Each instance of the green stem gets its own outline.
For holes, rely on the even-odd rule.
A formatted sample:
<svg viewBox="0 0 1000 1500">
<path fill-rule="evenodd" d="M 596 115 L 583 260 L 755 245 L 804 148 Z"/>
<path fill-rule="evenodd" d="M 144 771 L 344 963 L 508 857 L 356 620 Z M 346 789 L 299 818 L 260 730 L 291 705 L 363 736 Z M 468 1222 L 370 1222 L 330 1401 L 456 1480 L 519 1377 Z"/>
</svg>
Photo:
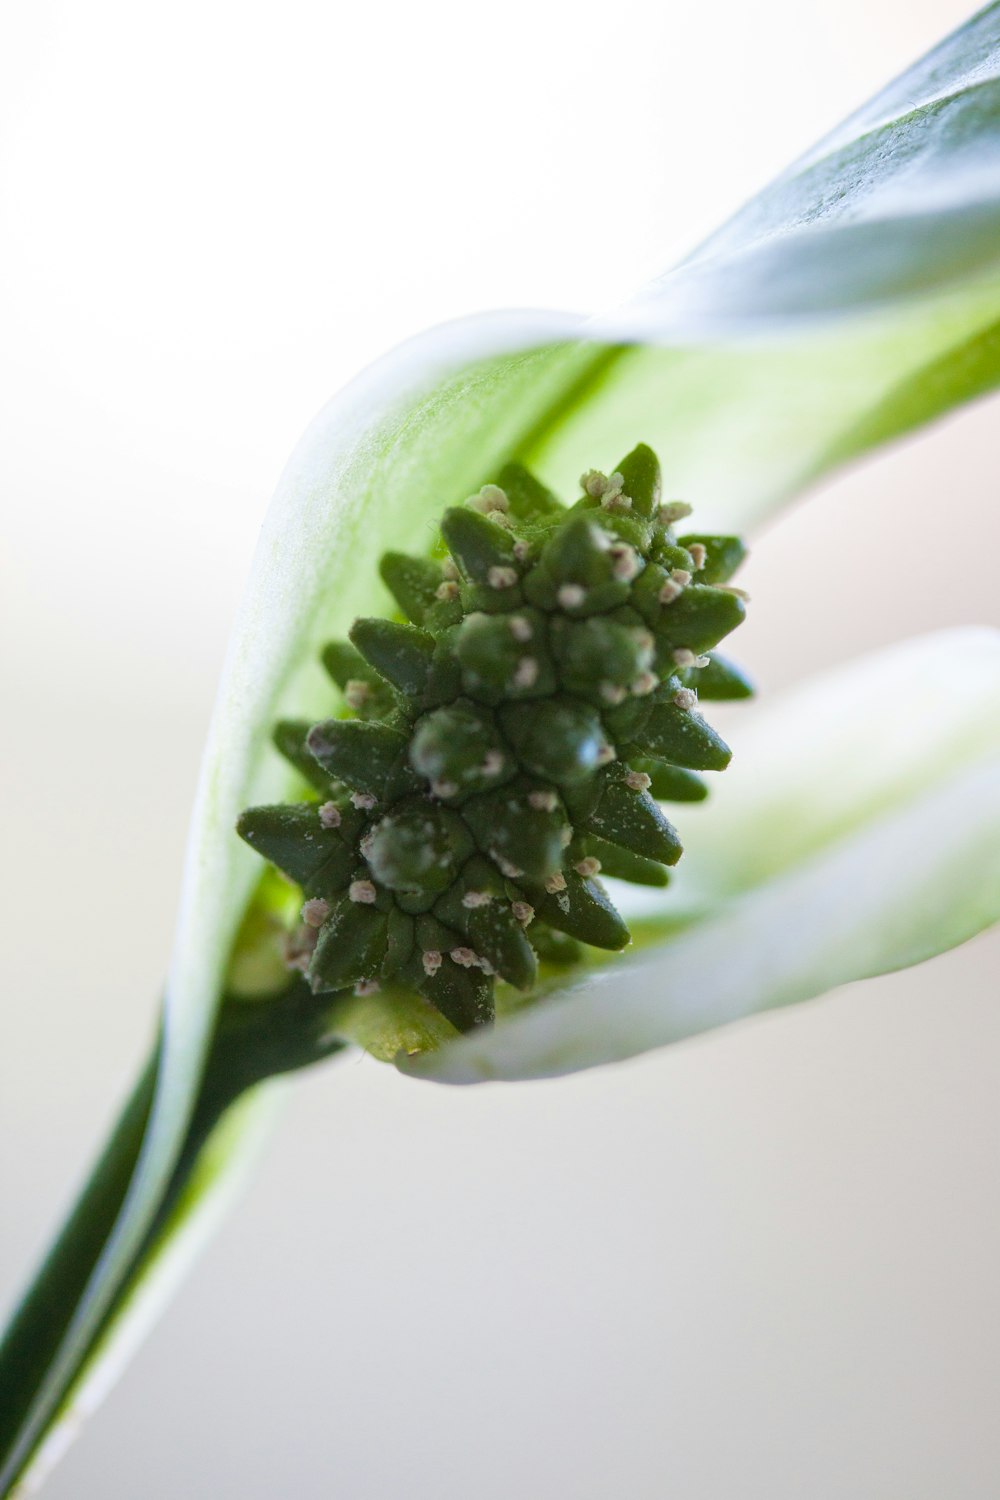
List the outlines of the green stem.
<svg viewBox="0 0 1000 1500">
<path fill-rule="evenodd" d="M 36 1394 L 119 1213 L 136 1164 L 155 1089 L 159 1046 L 154 1050 L 108 1139 L 106 1146 L 15 1315 L 0 1346 L 0 1387 L 5 1394 L 0 1416 L 0 1454 L 5 1465 L 31 1412 Z"/>
<path fill-rule="evenodd" d="M 273 1075 L 303 1067 L 341 1050 L 343 1043 L 326 1034 L 332 996 L 315 997 L 298 979 L 282 995 L 265 1001 L 228 1001 L 222 1007 L 196 1106 L 168 1186 L 142 1246 L 122 1280 L 101 1325 L 63 1386 L 39 1430 L 28 1436 L 37 1417 L 35 1400 L 121 1211 L 138 1160 L 156 1089 L 160 1049 L 157 1043 L 63 1227 L 17 1309 L 0 1345 L 0 1390 L 5 1394 L 0 1412 L 0 1498 L 10 1492 L 94 1346 L 114 1318 L 193 1171 L 206 1142 L 227 1110 L 243 1093 Z"/>
</svg>

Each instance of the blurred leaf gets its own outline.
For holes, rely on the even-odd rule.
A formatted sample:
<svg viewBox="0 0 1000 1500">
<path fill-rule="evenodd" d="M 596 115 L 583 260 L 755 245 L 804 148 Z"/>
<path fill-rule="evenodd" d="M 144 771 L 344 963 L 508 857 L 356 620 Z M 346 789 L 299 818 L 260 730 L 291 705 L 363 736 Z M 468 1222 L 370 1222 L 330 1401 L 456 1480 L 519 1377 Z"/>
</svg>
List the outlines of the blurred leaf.
<svg viewBox="0 0 1000 1500">
<path fill-rule="evenodd" d="M 591 973 L 573 987 L 517 1013 L 490 1033 L 461 1039 L 438 1051 L 399 1064 L 414 1075 L 452 1083 L 545 1077 L 636 1055 L 755 1013 L 815 996 L 843 983 L 924 960 L 971 937 L 1000 918 L 1000 632 L 952 630 L 866 658 L 762 708 L 713 799 L 689 811 L 690 847 L 669 912 L 646 918 L 639 957 Z"/>
</svg>

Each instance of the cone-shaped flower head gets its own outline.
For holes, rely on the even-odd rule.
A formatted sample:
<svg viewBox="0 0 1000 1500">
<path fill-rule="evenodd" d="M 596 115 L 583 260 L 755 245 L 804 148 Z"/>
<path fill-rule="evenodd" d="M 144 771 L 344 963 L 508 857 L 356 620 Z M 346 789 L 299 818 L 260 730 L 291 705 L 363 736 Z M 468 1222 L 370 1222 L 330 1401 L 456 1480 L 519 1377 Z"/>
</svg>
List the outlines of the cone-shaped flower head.
<svg viewBox="0 0 1000 1500">
<path fill-rule="evenodd" d="M 319 802 L 249 809 L 240 820 L 239 833 L 304 891 L 301 925 L 288 950 L 318 992 L 353 987 L 369 995 L 385 980 L 418 991 L 461 1030 L 492 1020 L 497 978 L 523 991 L 535 982 L 538 962 L 573 963 L 584 945 L 616 951 L 629 943 L 629 930 L 598 877 L 599 872 L 647 885 L 662 885 L 683 850 L 657 799 L 689 801 L 705 795 L 696 771 L 724 769 L 730 750 L 697 711 L 699 688 L 710 698 L 744 698 L 751 688 L 739 669 L 708 652 L 745 617 L 744 597 L 727 582 L 745 552 L 737 538 L 675 535 L 688 506 L 662 502 L 659 464 L 650 448 L 639 446 L 609 477 L 592 470 L 581 478 L 582 498 L 568 510 L 524 470 L 511 465 L 463 506 L 446 510 L 440 529 L 449 554 L 443 563 L 388 553 L 381 571 L 407 622 L 359 618 L 346 642 L 328 645 L 323 658 L 353 717 L 278 726 L 274 742 L 317 792 Z"/>
</svg>

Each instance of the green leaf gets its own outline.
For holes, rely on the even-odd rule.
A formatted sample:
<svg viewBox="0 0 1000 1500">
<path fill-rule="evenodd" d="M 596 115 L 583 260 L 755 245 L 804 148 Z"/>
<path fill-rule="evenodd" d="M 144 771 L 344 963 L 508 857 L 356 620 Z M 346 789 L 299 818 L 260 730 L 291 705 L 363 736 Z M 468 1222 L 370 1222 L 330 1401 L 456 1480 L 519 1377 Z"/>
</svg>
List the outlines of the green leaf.
<svg viewBox="0 0 1000 1500">
<path fill-rule="evenodd" d="M 69 1388 L 44 1439 L 20 1477 L 14 1496 L 34 1494 L 72 1441 L 83 1422 L 103 1401 L 197 1256 L 251 1176 L 276 1117 L 284 1091 L 283 1085 L 271 1082 L 246 1095 L 226 1112 L 202 1149 L 185 1188 L 129 1284 L 129 1288 Z"/>
<path fill-rule="evenodd" d="M 581 467 L 610 462 L 643 440 L 663 456 L 668 496 L 683 492 L 695 503 L 698 528 L 738 529 L 769 512 L 840 462 L 993 387 L 1000 377 L 1000 104 L 1000 7 L 992 4 L 751 203 L 697 253 L 626 308 L 592 323 L 559 315 L 491 315 L 449 325 L 399 348 L 342 392 L 313 423 L 287 466 L 263 532 L 220 689 L 193 818 L 175 950 L 166 993 L 161 1067 L 142 1154 L 122 1212 L 42 1384 L 8 1471 L 15 1473 L 62 1402 L 159 1209 L 194 1105 L 232 946 L 257 877 L 254 859 L 232 833 L 241 809 L 295 795 L 295 774 L 269 742 L 277 721 L 327 717 L 331 690 L 317 660 L 320 646 L 359 615 L 388 609 L 377 565 L 385 547 L 421 552 L 431 523 L 513 460 L 525 461 L 558 491 L 574 483 Z M 609 1035 L 605 1056 L 621 1055 L 625 1040 Z"/>
<path fill-rule="evenodd" d="M 949 631 L 867 658 L 762 709 L 743 742 L 744 752 L 711 802 L 689 810 L 691 858 L 680 867 L 669 914 L 651 904 L 636 958 L 597 970 L 574 985 L 498 1023 L 495 1030 L 399 1064 L 414 1075 L 454 1083 L 546 1077 L 636 1055 L 764 1010 L 810 998 L 847 982 L 918 962 L 964 941 L 1000 918 L 1000 632 Z"/>
</svg>

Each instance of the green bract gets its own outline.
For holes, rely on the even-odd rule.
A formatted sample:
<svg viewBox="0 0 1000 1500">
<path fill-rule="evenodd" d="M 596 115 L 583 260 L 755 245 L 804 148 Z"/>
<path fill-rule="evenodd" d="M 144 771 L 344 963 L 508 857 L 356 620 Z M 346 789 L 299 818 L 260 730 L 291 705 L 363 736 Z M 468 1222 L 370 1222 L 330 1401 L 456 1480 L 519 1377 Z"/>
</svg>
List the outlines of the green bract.
<svg viewBox="0 0 1000 1500">
<path fill-rule="evenodd" d="M 630 934 L 597 874 L 660 887 L 681 854 L 680 840 L 655 798 L 693 800 L 705 791 L 694 770 L 723 770 L 730 750 L 696 711 L 697 697 L 746 697 L 747 680 L 723 659 L 705 654 L 744 619 L 742 595 L 726 583 L 745 553 L 737 538 L 674 534 L 690 506 L 661 500 L 661 468 L 652 450 L 640 445 L 608 477 L 594 470 L 582 476 L 583 497 L 568 511 L 520 465 L 509 465 L 464 506 L 447 510 L 440 527 L 450 555 L 442 564 L 388 552 L 380 570 L 407 622 L 356 619 L 347 644 L 326 647 L 325 664 L 357 718 L 279 724 L 276 745 L 318 794 L 310 803 L 252 808 L 239 818 L 240 835 L 303 890 L 302 922 L 289 941 L 289 963 L 305 972 L 316 994 L 352 987 L 365 998 L 389 982 L 422 994 L 460 1032 L 494 1020 L 496 978 L 524 992 L 538 980 L 538 958 L 562 968 L 580 957 L 580 943 L 611 951 L 626 947 Z"/>
</svg>

